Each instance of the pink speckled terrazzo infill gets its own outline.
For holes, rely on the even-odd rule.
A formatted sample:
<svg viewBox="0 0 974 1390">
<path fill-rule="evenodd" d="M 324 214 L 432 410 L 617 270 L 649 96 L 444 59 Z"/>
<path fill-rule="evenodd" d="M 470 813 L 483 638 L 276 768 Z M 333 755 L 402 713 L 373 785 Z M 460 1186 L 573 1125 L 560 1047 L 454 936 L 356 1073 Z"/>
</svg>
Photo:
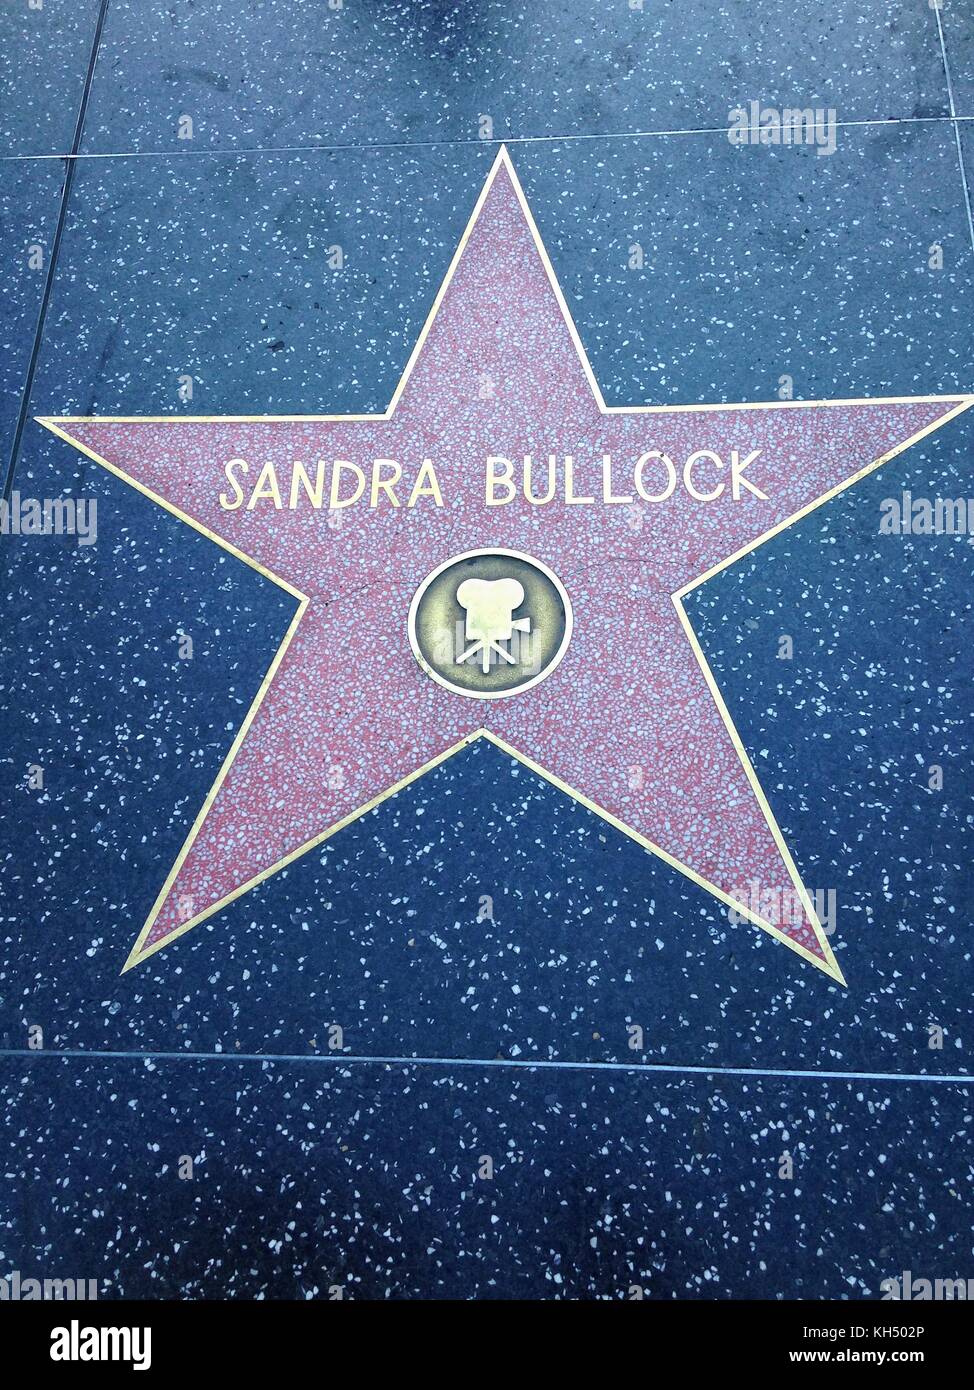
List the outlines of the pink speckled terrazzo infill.
<svg viewBox="0 0 974 1390">
<path fill-rule="evenodd" d="M 311 600 L 221 787 L 138 949 L 143 954 L 481 726 L 707 882 L 734 897 L 751 882 L 791 894 L 789 871 L 678 615 L 672 594 L 950 412 L 960 402 L 944 400 L 780 408 L 605 413 L 596 399 L 506 164 L 499 167 L 391 420 L 72 422 L 61 426 L 73 439 L 308 596 Z M 523 551 L 547 564 L 565 584 L 574 608 L 574 634 L 562 663 L 543 682 L 506 700 L 476 701 L 442 688 L 423 673 L 407 642 L 407 614 L 413 594 L 429 572 L 459 552 L 489 546 Z M 291 461 L 350 460 L 369 472 L 379 458 L 397 460 L 404 470 L 397 508 L 381 492 L 373 509 L 365 498 L 331 517 L 302 494 L 294 511 L 287 508 Z M 556 454 L 558 487 L 551 503 L 485 505 L 485 456 L 506 455 L 520 467 L 525 453 L 536 458 L 535 491 L 544 494 L 548 454 Z M 692 476 L 699 492 L 724 488 L 714 500 L 697 500 L 682 484 L 664 502 L 646 502 L 633 491 L 633 464 L 643 454 L 660 450 L 678 465 L 700 449 L 720 457 L 700 459 Z M 220 504 L 228 459 L 249 460 L 248 491 L 266 460 L 276 464 L 285 496 L 226 511 Z M 422 459 L 432 459 L 444 505 L 427 495 L 405 506 Z M 781 920 L 773 924 L 823 962 L 827 956 L 810 923 Z M 733 497 L 728 459 L 758 453 L 745 475 L 768 499 L 741 485 Z M 574 457 L 574 491 L 594 501 L 566 504 L 564 455 Z M 611 454 L 614 494 L 632 501 L 603 501 L 602 454 Z M 663 475 L 650 464 L 643 475 L 646 492 L 661 491 Z M 308 411 L 328 411 L 328 401 L 313 401 Z"/>
</svg>

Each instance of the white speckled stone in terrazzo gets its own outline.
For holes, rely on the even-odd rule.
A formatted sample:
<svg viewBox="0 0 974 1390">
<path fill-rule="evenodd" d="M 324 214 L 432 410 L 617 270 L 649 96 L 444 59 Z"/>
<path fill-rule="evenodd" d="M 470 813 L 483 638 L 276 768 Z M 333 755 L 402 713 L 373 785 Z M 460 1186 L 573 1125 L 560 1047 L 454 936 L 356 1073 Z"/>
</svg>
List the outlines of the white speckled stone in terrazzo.
<svg viewBox="0 0 974 1390">
<path fill-rule="evenodd" d="M 79 110 L 93 48 L 100 5 L 98 0 L 43 0 L 30 6 L 26 0 L 3 0 L 0 17 L 0 155 L 37 156 L 68 153 L 72 147 Z"/>
<path fill-rule="evenodd" d="M 959 1221 L 967 1180 L 972 1087 L 688 1078 L 406 1067 L 151 1061 L 72 1062 L 42 1057 L 0 1063 L 8 1104 L 0 1122 L 0 1145 L 9 1198 L 0 1217 L 0 1266 L 97 1278 L 100 1298 L 319 1298 L 423 1298 L 627 1299 L 635 1283 L 651 1298 L 876 1299 L 882 1281 L 908 1270 L 963 1272 L 970 1264 L 970 1233 Z M 185 1154 L 195 1161 L 192 1180 L 176 1176 Z M 476 1176 L 485 1156 L 493 1158 L 493 1179 Z M 792 1157 L 794 1177 L 777 1176 L 785 1154 Z"/>
<path fill-rule="evenodd" d="M 935 16 L 924 3 L 891 8 L 881 0 L 865 0 L 853 11 L 837 5 L 783 8 L 773 0 L 751 0 L 747 7 L 718 0 L 648 3 L 640 13 L 623 1 L 610 5 L 544 0 L 515 8 L 501 0 L 451 7 L 415 0 L 331 10 L 313 0 L 265 0 L 258 6 L 158 8 L 132 0 L 111 0 L 84 147 L 93 152 L 181 150 L 177 117 L 185 112 L 194 118 L 193 147 L 207 149 L 477 140 L 487 114 L 494 138 L 726 127 L 730 107 L 754 98 L 769 105 L 835 107 L 843 120 L 942 115 L 949 109 Z"/>
<path fill-rule="evenodd" d="M 0 343 L 0 475 L 5 475 L 9 461 L 52 249 L 64 168 L 56 162 L 0 161 Z"/>
</svg>

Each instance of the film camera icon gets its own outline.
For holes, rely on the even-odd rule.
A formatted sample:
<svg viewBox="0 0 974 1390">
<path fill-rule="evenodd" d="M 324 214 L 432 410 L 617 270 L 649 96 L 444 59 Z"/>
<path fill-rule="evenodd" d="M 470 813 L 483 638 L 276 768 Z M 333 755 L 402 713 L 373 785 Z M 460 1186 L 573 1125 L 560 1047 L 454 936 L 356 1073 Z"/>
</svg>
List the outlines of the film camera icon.
<svg viewBox="0 0 974 1390">
<path fill-rule="evenodd" d="M 456 695 L 483 700 L 497 700 L 521 694 L 548 677 L 562 659 L 572 635 L 572 607 L 567 591 L 553 571 L 534 557 L 512 549 L 484 548 L 454 555 L 428 574 L 413 593 L 406 624 L 410 646 L 422 670 L 437 684 Z"/>
<path fill-rule="evenodd" d="M 467 645 L 455 658 L 457 664 L 462 664 L 479 655 L 481 668 L 485 675 L 489 672 L 492 654 L 510 665 L 518 665 L 518 658 L 504 645 L 512 642 L 515 632 L 527 634 L 532 630 L 530 617 L 514 618 L 513 613 L 524 601 L 524 589 L 520 582 L 512 578 L 489 580 L 470 578 L 460 584 L 456 592 L 456 600 L 466 613 L 463 636 Z"/>
</svg>

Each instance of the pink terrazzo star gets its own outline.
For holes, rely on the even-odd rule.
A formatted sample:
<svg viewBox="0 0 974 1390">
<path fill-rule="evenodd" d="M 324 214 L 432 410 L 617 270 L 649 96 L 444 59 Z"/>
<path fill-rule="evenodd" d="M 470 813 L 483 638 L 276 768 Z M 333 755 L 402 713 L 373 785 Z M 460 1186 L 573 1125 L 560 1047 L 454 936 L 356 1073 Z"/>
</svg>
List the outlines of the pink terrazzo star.
<svg viewBox="0 0 974 1390">
<path fill-rule="evenodd" d="M 270 573 L 301 598 L 297 618 L 125 966 L 129 969 L 481 730 L 533 766 L 840 981 L 842 976 L 683 613 L 678 595 L 783 524 L 974 401 L 974 397 L 754 407 L 606 409 L 506 154 L 501 152 L 392 405 L 383 417 L 44 421 L 47 426 Z M 554 570 L 572 598 L 575 631 L 561 664 L 541 683 L 503 700 L 476 701 L 439 686 L 418 666 L 406 635 L 412 594 L 433 569 L 460 552 L 489 547 L 524 551 Z M 374 459 L 396 459 L 404 470 L 397 508 L 383 494 L 330 515 L 303 495 L 294 511 L 287 508 L 291 463 L 300 459 L 313 477 L 318 459 L 356 461 L 369 477 Z M 543 496 L 548 454 L 557 455 L 557 496 L 548 504 L 485 505 L 485 456 L 506 455 L 518 465 L 527 452 L 536 458 L 535 491 Z M 285 488 L 281 510 L 268 498 L 227 511 L 218 499 L 229 491 L 223 467 L 231 458 L 251 461 L 245 494 L 266 460 L 274 461 Z M 643 500 L 633 489 L 633 463 L 654 450 L 676 464 L 678 486 L 662 503 Z M 428 496 L 404 505 L 423 458 L 433 459 L 443 505 Z M 643 468 L 644 492 L 663 491 L 666 465 L 658 457 Z M 633 501 L 603 501 L 602 455 L 612 456 L 614 494 Z M 574 457 L 574 491 L 594 501 L 566 504 L 564 455 Z M 758 454 L 731 489 L 731 453 Z M 692 496 L 683 483 L 683 463 L 700 450 L 689 480 L 712 501 Z"/>
</svg>

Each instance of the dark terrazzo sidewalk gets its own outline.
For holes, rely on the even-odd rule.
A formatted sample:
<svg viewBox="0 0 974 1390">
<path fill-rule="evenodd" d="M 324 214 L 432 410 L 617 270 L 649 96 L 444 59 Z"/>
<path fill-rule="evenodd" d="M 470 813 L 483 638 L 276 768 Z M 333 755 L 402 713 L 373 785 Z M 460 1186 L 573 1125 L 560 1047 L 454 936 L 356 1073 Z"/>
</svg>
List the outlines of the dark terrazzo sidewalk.
<svg viewBox="0 0 974 1390">
<path fill-rule="evenodd" d="M 974 182 L 974 38 L 961 5 L 786 8 L 768 3 L 467 5 L 256 3 L 236 7 L 47 1 L 40 12 L 4 0 L 0 8 L 0 451 L 23 495 L 96 498 L 99 542 L 3 540 L 0 1069 L 3 1098 L 0 1274 L 97 1277 L 102 1297 L 378 1298 L 687 1298 L 866 1299 L 904 1270 L 967 1278 L 971 1265 L 972 640 L 970 535 L 881 537 L 880 504 L 890 496 L 974 498 L 972 415 L 956 420 L 693 594 L 686 607 L 806 883 L 837 896 L 833 945 L 849 983 L 844 991 L 762 933 L 729 923 L 710 896 L 493 747 L 474 745 L 126 976 L 117 973 L 293 613 L 293 600 L 36 425 L 35 414 L 201 414 L 381 411 L 389 401 L 498 146 L 505 137 L 606 400 L 612 404 L 775 400 L 784 380 L 801 400 L 973 391 L 970 187 Z M 836 150 L 735 148 L 723 134 L 731 107 L 749 102 L 836 108 Z M 177 633 L 192 625 L 196 654 L 180 661 Z M 66 203 L 64 173 L 86 101 Z M 46 768 L 41 791 L 25 786 L 33 764 Z"/>
</svg>

